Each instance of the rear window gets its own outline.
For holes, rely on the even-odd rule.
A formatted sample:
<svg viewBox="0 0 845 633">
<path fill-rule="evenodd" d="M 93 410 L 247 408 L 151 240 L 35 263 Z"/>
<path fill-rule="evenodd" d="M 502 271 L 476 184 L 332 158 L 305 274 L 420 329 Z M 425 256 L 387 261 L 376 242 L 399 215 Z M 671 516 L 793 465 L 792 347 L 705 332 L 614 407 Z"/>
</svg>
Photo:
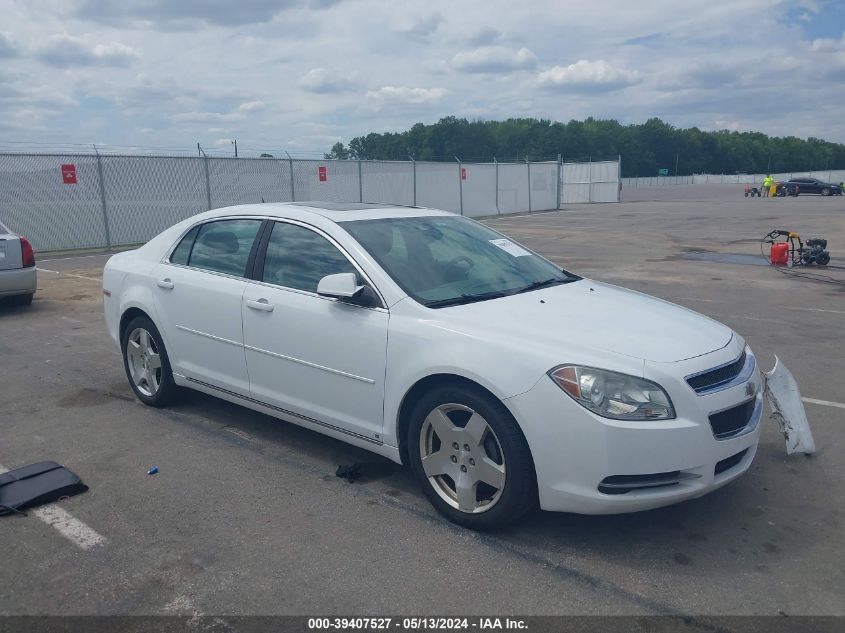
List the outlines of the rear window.
<svg viewBox="0 0 845 633">
<path fill-rule="evenodd" d="M 189 266 L 237 276 L 245 276 L 248 259 L 256 235 L 263 220 L 237 220 L 208 222 L 200 226 L 188 259 Z"/>
</svg>

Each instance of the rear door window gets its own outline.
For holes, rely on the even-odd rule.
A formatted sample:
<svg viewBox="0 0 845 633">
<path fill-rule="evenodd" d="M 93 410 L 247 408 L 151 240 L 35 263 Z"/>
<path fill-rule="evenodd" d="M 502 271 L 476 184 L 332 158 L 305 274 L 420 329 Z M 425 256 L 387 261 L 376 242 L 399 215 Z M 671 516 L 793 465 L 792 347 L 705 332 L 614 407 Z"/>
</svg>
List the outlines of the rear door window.
<svg viewBox="0 0 845 633">
<path fill-rule="evenodd" d="M 260 219 L 235 219 L 211 222 L 200 225 L 187 261 L 189 266 L 241 277 L 246 276 L 246 269 L 253 244 L 262 223 Z"/>
<path fill-rule="evenodd" d="M 174 264 L 187 265 L 190 254 L 197 234 L 201 225 L 197 225 L 190 230 L 183 238 L 171 255 L 170 262 Z"/>
</svg>

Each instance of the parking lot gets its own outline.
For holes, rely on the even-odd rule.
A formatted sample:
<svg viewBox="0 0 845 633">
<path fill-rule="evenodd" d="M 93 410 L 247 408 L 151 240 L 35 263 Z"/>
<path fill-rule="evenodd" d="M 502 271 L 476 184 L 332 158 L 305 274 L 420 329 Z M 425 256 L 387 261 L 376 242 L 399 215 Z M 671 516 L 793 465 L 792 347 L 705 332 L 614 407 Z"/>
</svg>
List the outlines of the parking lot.
<svg viewBox="0 0 845 633">
<path fill-rule="evenodd" d="M 685 306 L 726 323 L 746 338 L 766 370 L 778 354 L 799 381 L 818 450 L 814 457 L 786 456 L 782 435 L 766 417 L 756 461 L 746 476 L 706 497 L 668 508 L 632 515 L 590 517 L 537 512 L 506 532 L 483 536 L 454 526 L 439 517 L 415 486 L 408 470 L 326 437 L 198 393 L 186 392 L 177 405 L 159 411 L 137 403 L 126 381 L 119 352 L 106 336 L 101 307 L 101 274 L 106 254 L 39 257 L 39 291 L 31 308 L 0 307 L 0 466 L 9 469 L 47 459 L 62 463 L 81 476 L 91 491 L 58 504 L 61 511 L 0 518 L 4 562 L 0 569 L 0 614 L 400 614 L 404 613 L 623 614 L 845 614 L 845 403 L 845 198 L 744 199 L 741 186 L 689 185 L 625 190 L 621 204 L 573 205 L 562 211 L 492 218 L 488 224 L 579 274 L 642 291 Z M 759 238 L 776 227 L 827 238 L 833 258 L 825 279 L 790 276 L 761 264 Z M 334 475 L 339 464 L 363 463 L 364 479 L 351 484 Z M 566 324 L 576 336 L 595 336 L 585 324 Z"/>
</svg>

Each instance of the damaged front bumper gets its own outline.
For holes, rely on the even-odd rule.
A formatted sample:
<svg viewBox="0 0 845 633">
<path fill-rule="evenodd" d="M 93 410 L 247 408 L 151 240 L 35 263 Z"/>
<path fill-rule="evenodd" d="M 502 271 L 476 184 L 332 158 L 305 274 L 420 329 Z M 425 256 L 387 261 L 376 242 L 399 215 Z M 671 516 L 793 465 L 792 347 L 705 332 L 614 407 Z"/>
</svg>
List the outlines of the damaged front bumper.
<svg viewBox="0 0 845 633">
<path fill-rule="evenodd" d="M 799 453 L 810 454 L 815 452 L 815 444 L 803 404 L 799 388 L 792 374 L 775 355 L 775 364 L 772 370 L 763 374 L 764 380 L 764 392 L 771 411 L 771 417 L 779 425 L 781 433 L 785 436 L 787 454 Z"/>
</svg>

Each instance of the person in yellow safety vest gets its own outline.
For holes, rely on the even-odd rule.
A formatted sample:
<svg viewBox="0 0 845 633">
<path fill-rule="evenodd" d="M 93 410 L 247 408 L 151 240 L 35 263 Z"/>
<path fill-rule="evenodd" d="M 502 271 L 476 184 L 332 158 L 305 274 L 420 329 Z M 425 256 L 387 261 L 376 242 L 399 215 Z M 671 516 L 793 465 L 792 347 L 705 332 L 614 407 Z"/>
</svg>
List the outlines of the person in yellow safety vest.
<svg viewBox="0 0 845 633">
<path fill-rule="evenodd" d="M 774 181 L 772 177 L 768 173 L 763 180 L 762 184 L 763 186 L 763 197 L 769 197 L 770 189 Z"/>
</svg>

